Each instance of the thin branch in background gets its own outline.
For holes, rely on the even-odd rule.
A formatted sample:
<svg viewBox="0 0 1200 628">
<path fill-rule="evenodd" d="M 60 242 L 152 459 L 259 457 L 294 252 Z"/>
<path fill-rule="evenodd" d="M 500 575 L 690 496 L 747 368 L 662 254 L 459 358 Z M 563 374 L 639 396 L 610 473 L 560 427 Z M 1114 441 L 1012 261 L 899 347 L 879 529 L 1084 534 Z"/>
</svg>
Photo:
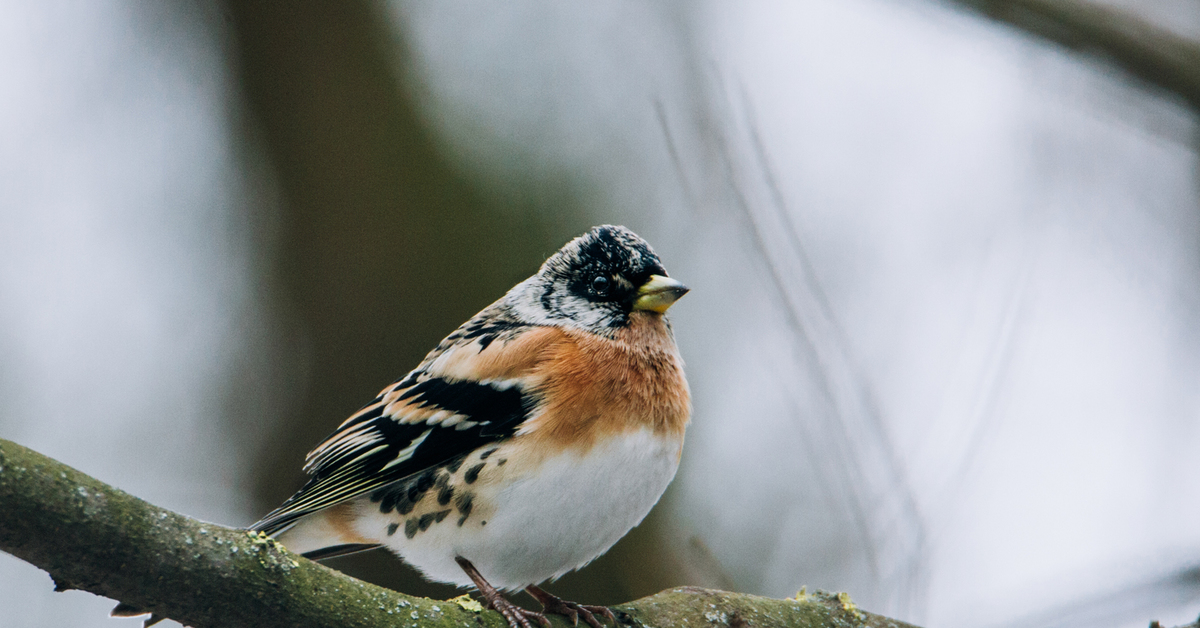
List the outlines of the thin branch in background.
<svg viewBox="0 0 1200 628">
<path fill-rule="evenodd" d="M 686 202 L 686 206 L 690 208 L 700 207 L 698 200 L 699 196 L 695 191 L 685 169 L 673 134 L 670 128 L 667 112 L 661 99 L 655 99 L 653 103 L 656 117 L 662 131 L 668 154 L 679 178 Z"/>
<path fill-rule="evenodd" d="M 1086 0 L 948 0 L 953 4 L 969 9 L 1071 49 L 1097 55 L 1139 79 L 1180 97 L 1194 109 L 1200 110 L 1200 43 L 1157 26 L 1130 12 Z"/>
<path fill-rule="evenodd" d="M 752 208 L 752 204 L 733 171 L 733 160 L 729 146 L 722 143 L 724 161 L 729 167 L 728 177 L 739 208 L 746 218 L 755 247 L 762 261 L 767 267 L 775 288 L 774 292 L 788 327 L 794 337 L 791 347 L 796 354 L 795 359 L 798 364 L 813 363 L 815 367 L 812 373 L 834 425 L 845 428 L 845 423 L 841 419 L 829 370 L 822 360 L 822 356 L 790 295 L 789 282 L 782 267 L 771 255 L 771 248 L 766 239 L 767 227 L 760 222 L 761 218 Z M 872 533 L 870 507 L 860 498 L 866 487 L 865 474 L 855 458 L 851 436 L 848 430 L 842 429 L 834 438 L 824 430 L 804 440 L 815 460 L 832 457 L 836 458 L 841 474 L 835 476 L 839 480 L 836 495 L 855 497 L 849 501 L 851 517 L 863 539 L 863 547 L 875 576 L 882 578 L 878 542 Z M 792 391 L 797 417 L 804 415 L 803 406 Z M 827 428 L 828 423 L 816 423 Z M 801 422 L 802 427 L 812 424 Z"/>
<path fill-rule="evenodd" d="M 880 577 L 880 561 L 876 539 L 871 534 L 870 515 L 862 500 L 856 498 L 861 495 L 864 483 L 861 470 L 855 462 L 845 431 L 832 436 L 826 429 L 830 423 L 818 421 L 800 421 L 799 426 L 809 432 L 809 436 L 799 439 L 809 453 L 808 460 L 834 459 L 839 473 L 824 473 L 823 492 L 833 502 L 848 506 L 849 515 L 862 540 L 862 548 L 876 577 Z M 765 229 L 757 223 L 749 201 L 733 170 L 731 150 L 725 142 L 719 140 L 720 150 L 726 170 L 726 176 L 738 206 L 749 225 L 749 232 L 776 289 L 773 293 L 794 340 L 789 345 L 797 365 L 814 364 L 812 375 L 826 405 L 826 413 L 833 415 L 837 412 L 833 391 L 826 371 L 820 363 L 820 355 L 799 314 L 786 297 L 786 280 L 779 265 L 774 263 L 768 253 L 768 246 L 763 239 Z M 788 392 L 797 417 L 806 415 L 796 381 L 780 381 Z"/>
<path fill-rule="evenodd" d="M 824 400 L 830 405 L 826 410 L 835 411 L 833 404 L 834 393 L 814 342 L 799 313 L 789 302 L 787 295 L 787 280 L 780 265 L 773 262 L 769 254 L 769 246 L 764 239 L 766 228 L 758 223 L 758 219 L 735 170 L 733 152 L 724 134 L 716 133 L 715 140 L 724 175 L 743 218 L 749 227 L 748 231 L 761 262 L 765 265 L 776 289 L 771 293 L 776 299 L 785 322 L 795 341 L 789 344 L 798 365 L 811 363 L 816 365 L 813 375 Z M 844 438 L 829 438 L 827 433 L 812 433 L 813 438 L 801 438 L 814 459 L 836 458 L 843 473 L 833 475 L 835 487 L 825 486 L 827 493 L 856 496 L 861 488 L 857 466 L 850 459 Z M 870 534 L 869 516 L 858 500 L 849 502 L 851 518 L 862 536 L 864 550 L 873 570 L 878 568 L 875 541 Z M 796 383 L 784 381 L 784 385 L 789 389 L 798 417 L 804 414 L 798 393 L 792 389 Z M 802 429 L 813 425 L 820 427 L 825 425 L 819 422 L 807 423 L 801 422 Z"/>
<path fill-rule="evenodd" d="M 856 494 L 856 483 L 845 473 L 827 473 L 814 463 L 813 468 L 823 479 L 821 492 L 833 511 L 849 505 L 849 516 L 862 539 L 862 547 L 873 570 L 877 564 L 873 541 L 870 537 L 866 514 L 856 501 L 847 502 L 842 496 Z M 728 184 L 728 191 L 733 195 L 735 203 L 742 211 L 738 218 L 752 222 L 754 217 L 748 209 L 750 202 L 737 184 L 730 149 L 720 126 L 709 120 L 697 131 L 710 148 L 705 154 L 718 156 L 717 162 L 721 171 L 718 178 Z M 845 460 L 843 448 L 830 449 L 825 441 L 837 441 L 810 429 L 810 423 L 801 422 L 800 427 L 811 433 L 797 439 L 808 455 L 804 457 L 807 462 L 835 457 L 839 460 L 836 468 L 846 470 L 852 466 Z M 784 313 L 784 321 L 795 338 L 807 347 L 807 352 L 797 352 L 795 341 L 787 346 L 794 352 L 796 363 L 804 363 L 815 351 L 802 324 L 777 290 L 773 295 L 778 299 L 779 309 Z M 746 232 L 755 240 L 755 247 L 777 287 L 785 281 L 779 274 L 779 268 L 771 264 L 764 253 L 766 245 L 759 240 L 762 231 L 751 223 Z M 804 414 L 799 392 L 794 389 L 798 383 L 783 377 L 779 383 L 784 389 L 798 416 Z M 660 109 L 658 119 L 669 150 L 677 145 L 665 111 Z M 672 152 L 673 161 L 686 192 L 690 187 L 686 169 L 676 153 Z M 833 394 L 826 389 L 825 398 Z"/>
<path fill-rule="evenodd" d="M 858 489 L 854 494 L 860 499 L 859 509 L 866 513 L 869 533 L 878 550 L 879 570 L 899 607 L 909 611 L 923 599 L 925 584 L 925 527 L 912 489 L 905 479 L 907 475 L 895 451 L 868 378 L 857 362 L 848 337 L 835 312 L 808 256 L 795 221 L 779 186 L 758 129 L 758 122 L 745 89 L 739 85 L 738 95 L 750 151 L 757 172 L 768 192 L 769 202 L 757 207 L 747 205 L 742 209 L 765 215 L 751 222 L 760 230 L 758 241 L 765 246 L 760 251 L 770 265 L 787 269 L 787 276 L 804 278 L 800 287 L 794 281 L 778 283 L 791 311 L 810 328 L 807 336 L 823 339 L 821 346 L 809 343 L 827 381 L 821 386 L 835 394 L 831 398 Z M 766 248 L 772 234 L 776 235 L 774 247 Z M 765 229 L 768 221 L 778 228 Z M 778 279 L 784 273 L 776 272 L 772 275 Z"/>
<path fill-rule="evenodd" d="M 1005 624 L 1005 628 L 1115 628 L 1136 624 L 1146 625 L 1154 618 L 1150 616 L 1164 608 L 1180 608 L 1186 605 L 1200 603 L 1200 567 L 1189 567 L 1140 581 L 1127 582 L 1104 593 L 1062 603 L 1055 607 Z"/>
<path fill-rule="evenodd" d="M 988 348 L 971 411 L 966 416 L 969 422 L 967 443 L 939 476 L 946 479 L 945 484 L 934 492 L 930 511 L 940 513 L 952 513 L 963 494 L 963 488 L 980 458 L 990 435 L 997 429 L 1002 406 L 1001 399 L 1011 373 L 1013 360 L 1018 348 L 1018 339 L 1029 313 L 1029 293 L 1035 268 L 1036 250 L 1026 256 L 1024 265 L 1007 297 L 1005 309 Z M 941 528 L 948 527 L 951 517 L 944 514 L 939 518 Z M 930 544 L 935 544 L 936 532 L 931 532 Z"/>
<path fill-rule="evenodd" d="M 817 390 L 824 419 L 800 421 L 799 425 L 812 434 L 801 439 L 819 460 L 833 461 L 833 471 L 821 472 L 823 492 L 843 504 L 863 540 L 862 548 L 872 570 L 888 595 L 901 609 L 918 606 L 925 587 L 924 525 L 865 376 L 853 358 L 847 337 L 813 268 L 771 169 L 744 94 L 738 103 L 725 92 L 725 103 L 741 105 L 744 116 L 726 110 L 722 124 L 713 124 L 702 131 L 713 146 L 721 176 L 748 227 L 747 231 L 775 288 L 773 292 L 794 342 L 789 343 L 796 365 L 810 374 L 808 384 Z M 808 416 L 797 382 L 784 382 L 799 417 Z M 670 146 L 676 145 L 661 110 L 658 117 Z M 765 202 L 750 198 L 749 190 L 758 190 L 767 189 Z M 750 169 L 739 167 L 743 153 L 749 153 Z M 674 159 L 682 179 L 688 181 L 681 162 Z"/>
</svg>

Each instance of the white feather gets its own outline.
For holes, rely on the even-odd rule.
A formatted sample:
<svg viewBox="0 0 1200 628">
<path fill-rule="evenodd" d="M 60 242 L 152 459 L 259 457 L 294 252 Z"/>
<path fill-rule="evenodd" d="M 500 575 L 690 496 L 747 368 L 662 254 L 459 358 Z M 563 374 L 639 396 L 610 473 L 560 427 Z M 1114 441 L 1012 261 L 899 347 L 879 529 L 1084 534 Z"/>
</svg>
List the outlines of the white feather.
<svg viewBox="0 0 1200 628">
<path fill-rule="evenodd" d="M 411 444 L 398 452 L 395 458 L 380 469 L 381 472 L 410 459 L 416 450 L 432 432 L 433 428 L 425 430 L 420 436 L 413 440 Z"/>
<path fill-rule="evenodd" d="M 569 452 L 546 461 L 534 472 L 506 484 L 494 494 L 481 492 L 474 497 L 477 505 L 494 508 L 481 526 L 481 517 L 473 513 L 464 527 L 456 525 L 457 512 L 410 539 L 402 531 L 390 536 L 384 532 L 389 524 L 398 522 L 396 514 L 380 514 L 374 504 L 364 503 L 355 529 L 364 536 L 386 545 L 433 580 L 468 586 L 472 583 L 454 561 L 456 554 L 469 559 L 494 586 L 512 590 L 560 576 L 586 564 L 606 551 L 649 513 L 675 474 L 682 442 L 639 431 L 612 439 L 582 456 Z"/>
</svg>

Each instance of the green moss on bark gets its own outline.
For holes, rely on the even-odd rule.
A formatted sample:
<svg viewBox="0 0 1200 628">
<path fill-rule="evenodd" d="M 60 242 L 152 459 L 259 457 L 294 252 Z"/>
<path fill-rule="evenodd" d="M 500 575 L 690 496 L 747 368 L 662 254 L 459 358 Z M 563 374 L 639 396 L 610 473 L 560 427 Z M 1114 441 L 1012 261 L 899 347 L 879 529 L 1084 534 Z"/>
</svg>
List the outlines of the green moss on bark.
<svg viewBox="0 0 1200 628">
<path fill-rule="evenodd" d="M 134 605 L 198 628 L 287 626 L 291 627 L 506 628 L 504 619 L 494 611 L 480 612 L 457 602 L 411 597 L 354 579 L 294 554 L 263 535 L 203 522 L 159 508 L 19 445 L 0 439 L 0 549 L 48 571 L 59 589 L 77 588 Z M 615 608 L 624 625 L 652 628 L 698 627 L 904 628 L 908 625 L 860 611 L 846 598 L 820 593 L 786 601 L 696 588 L 677 588 Z M 554 617 L 555 626 L 568 626 L 564 618 Z"/>
<path fill-rule="evenodd" d="M 832 594 L 819 591 L 796 599 L 781 600 L 752 595 L 682 586 L 616 608 L 636 624 L 648 628 L 682 627 L 747 628 L 787 627 L 792 628 L 912 628 L 911 625 L 857 609 L 845 594 Z"/>
</svg>

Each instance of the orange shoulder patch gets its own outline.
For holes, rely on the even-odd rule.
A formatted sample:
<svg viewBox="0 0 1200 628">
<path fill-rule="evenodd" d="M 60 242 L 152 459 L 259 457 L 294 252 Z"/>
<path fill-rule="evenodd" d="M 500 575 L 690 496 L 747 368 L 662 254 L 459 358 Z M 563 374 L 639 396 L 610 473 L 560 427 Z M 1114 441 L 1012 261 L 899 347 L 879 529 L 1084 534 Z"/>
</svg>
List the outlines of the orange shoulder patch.
<svg viewBox="0 0 1200 628">
<path fill-rule="evenodd" d="M 551 327 L 533 327 L 508 339 L 498 339 L 483 347 L 476 341 L 449 349 L 428 365 L 427 369 L 431 376 L 465 380 L 498 380 L 520 378 L 530 374 L 556 346 L 568 341 L 567 335 L 562 329 Z"/>
</svg>

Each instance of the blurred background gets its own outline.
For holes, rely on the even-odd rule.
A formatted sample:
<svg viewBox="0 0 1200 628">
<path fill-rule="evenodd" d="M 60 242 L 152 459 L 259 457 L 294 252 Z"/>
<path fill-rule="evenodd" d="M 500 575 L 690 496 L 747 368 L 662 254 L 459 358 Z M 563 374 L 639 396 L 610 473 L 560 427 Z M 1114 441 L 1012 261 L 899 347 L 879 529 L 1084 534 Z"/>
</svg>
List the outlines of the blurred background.
<svg viewBox="0 0 1200 628">
<path fill-rule="evenodd" d="M 1189 453 L 1200 447 L 1200 5 L 1191 0 L 915 0 L 471 2 L 465 0 L 319 3 L 103 0 L 0 5 L 0 434 L 164 507 L 224 525 L 248 525 L 300 486 L 303 453 L 469 316 L 529 274 L 565 241 L 597 223 L 624 223 L 651 241 L 672 273 L 694 289 L 671 313 L 694 391 L 695 413 L 678 479 L 646 522 L 594 564 L 548 588 L 585 603 L 620 603 L 679 583 L 790 597 L 801 587 L 848 591 L 863 608 L 929 626 L 1136 626 L 1185 623 L 1200 614 L 1200 479 Z M 106 617 L 113 602 L 78 591 L 55 594 L 45 572 L 0 554 L 0 607 L 5 627 L 139 625 Z M 332 562 L 349 573 L 413 594 L 452 597 L 382 552 Z"/>
</svg>

